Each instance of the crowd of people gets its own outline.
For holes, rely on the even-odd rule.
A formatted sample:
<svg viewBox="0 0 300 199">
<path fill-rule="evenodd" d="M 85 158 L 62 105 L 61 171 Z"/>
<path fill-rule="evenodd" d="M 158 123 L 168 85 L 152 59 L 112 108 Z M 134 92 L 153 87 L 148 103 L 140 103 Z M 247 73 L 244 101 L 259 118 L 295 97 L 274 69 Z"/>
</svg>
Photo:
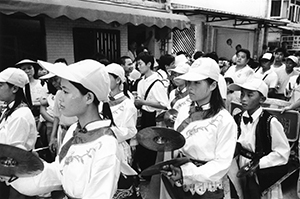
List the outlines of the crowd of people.
<svg viewBox="0 0 300 199">
<path fill-rule="evenodd" d="M 2 175 L 0 186 L 1 198 L 9 199 L 34 198 L 76 198 L 89 199 L 93 198 L 136 199 L 142 198 L 139 188 L 140 181 L 151 181 L 151 177 L 138 175 L 145 169 L 157 163 L 157 152 L 147 148 L 137 142 L 136 137 L 138 131 L 148 127 L 158 126 L 162 128 L 170 128 L 182 134 L 186 141 L 183 147 L 172 152 L 171 158 L 188 157 L 190 161 L 180 166 L 170 164 L 161 169 L 162 177 L 166 187 L 173 187 L 173 190 L 161 188 L 161 198 L 175 197 L 184 199 L 225 198 L 224 182 L 229 179 L 231 198 L 250 199 L 263 198 L 282 198 L 281 185 L 276 186 L 262 197 L 262 192 L 271 186 L 267 176 L 272 176 L 276 179 L 286 172 L 290 151 L 290 147 L 282 125 L 276 118 L 262 108 L 267 99 L 273 98 L 287 102 L 291 105 L 281 110 L 282 112 L 300 107 L 300 75 L 298 55 L 286 55 L 284 49 L 279 48 L 274 51 L 262 54 L 255 65 L 248 49 L 238 48 L 233 61 L 219 58 L 215 52 L 207 53 L 199 51 L 189 58 L 183 51 L 175 55 L 165 54 L 157 60 L 146 50 L 121 57 L 118 63 L 112 63 L 105 59 L 86 59 L 69 65 L 63 57 L 53 63 L 25 59 L 6 69 L 0 73 L 0 99 L 3 103 L 2 114 L 0 120 L 0 143 L 15 146 L 30 152 L 38 151 L 37 155 L 43 160 L 44 170 L 36 176 L 22 177 L 12 181 Z M 173 126 L 167 126 L 162 122 L 157 120 L 157 116 L 172 109 L 177 111 Z M 242 112 L 233 117 L 230 113 L 232 101 L 239 102 L 243 108 Z M 246 174 L 239 176 L 244 168 Z"/>
</svg>

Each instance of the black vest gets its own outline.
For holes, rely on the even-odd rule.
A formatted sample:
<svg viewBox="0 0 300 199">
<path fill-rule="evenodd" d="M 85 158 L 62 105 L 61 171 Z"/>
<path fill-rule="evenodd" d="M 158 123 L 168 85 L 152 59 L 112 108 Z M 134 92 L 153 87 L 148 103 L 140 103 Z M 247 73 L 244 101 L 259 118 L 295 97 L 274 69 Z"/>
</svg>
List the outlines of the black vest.
<svg viewBox="0 0 300 199">
<path fill-rule="evenodd" d="M 260 116 L 259 115 L 259 119 L 255 132 L 256 136 L 255 147 L 255 152 L 260 158 L 269 154 L 272 150 L 272 138 L 270 132 L 270 123 L 271 119 L 275 116 L 272 115 L 268 112 L 264 110 L 263 110 Z M 234 116 L 235 122 L 237 123 L 238 129 L 238 137 L 240 136 L 241 132 L 240 124 L 241 122 L 243 112 L 240 113 Z"/>
</svg>

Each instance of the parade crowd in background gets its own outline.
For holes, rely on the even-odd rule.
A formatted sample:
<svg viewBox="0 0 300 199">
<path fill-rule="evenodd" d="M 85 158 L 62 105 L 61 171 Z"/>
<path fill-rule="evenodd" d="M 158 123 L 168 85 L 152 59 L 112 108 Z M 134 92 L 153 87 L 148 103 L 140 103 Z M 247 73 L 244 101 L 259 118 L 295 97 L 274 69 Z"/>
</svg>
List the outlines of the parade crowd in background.
<svg viewBox="0 0 300 199">
<path fill-rule="evenodd" d="M 229 194 L 231 198 L 249 199 L 264 198 L 283 198 L 281 184 L 277 185 L 263 195 L 261 194 L 287 172 L 287 166 L 290 154 L 290 146 L 282 125 L 276 118 L 262 108 L 266 103 L 279 102 L 286 105 L 279 108 L 283 111 L 296 110 L 300 105 L 300 71 L 299 64 L 300 52 L 289 56 L 284 48 L 264 52 L 257 60 L 252 59 L 250 51 L 239 46 L 230 61 L 212 52 L 198 51 L 191 55 L 181 51 L 173 55 L 166 54 L 157 59 L 145 48 L 141 52 L 131 51 L 114 63 L 100 55 L 74 63 L 69 64 L 64 58 L 57 59 L 54 63 L 38 60 L 24 59 L 0 72 L 0 100 L 2 104 L 2 114 L 0 120 L 0 143 L 15 146 L 34 153 L 43 159 L 44 169 L 39 175 L 20 178 L 9 183 L 4 176 L 0 185 L 0 198 L 80 198 L 84 199 L 101 198 L 129 199 L 142 198 L 139 186 L 141 182 L 150 182 L 154 177 L 139 175 L 143 171 L 156 163 L 158 153 L 138 143 L 136 136 L 139 131 L 148 127 L 170 128 L 182 134 L 186 141 L 182 148 L 165 154 L 164 161 L 179 157 L 188 157 L 191 161 L 180 166 L 170 164 L 162 169 L 162 178 L 173 187 L 172 193 L 183 199 L 225 198 L 225 194 Z M 168 126 L 158 117 L 171 109 L 177 112 L 172 125 Z M 233 116 L 230 111 L 232 102 L 240 103 L 244 111 Z M 169 191 L 161 187 L 160 198 L 173 198 Z M 224 181 L 230 188 L 229 193 L 224 192 Z M 275 181 L 269 180 L 270 175 L 274 177 Z M 241 174 L 241 168 L 245 169 L 245 174 Z"/>
</svg>

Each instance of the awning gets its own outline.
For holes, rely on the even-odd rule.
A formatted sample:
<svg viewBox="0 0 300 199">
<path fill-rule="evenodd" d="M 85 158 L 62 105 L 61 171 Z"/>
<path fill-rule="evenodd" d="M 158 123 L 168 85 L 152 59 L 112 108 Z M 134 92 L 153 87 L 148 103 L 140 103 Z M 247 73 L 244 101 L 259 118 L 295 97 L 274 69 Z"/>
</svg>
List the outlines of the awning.
<svg viewBox="0 0 300 199">
<path fill-rule="evenodd" d="M 199 7 L 189 6 L 183 6 L 179 4 L 173 4 L 171 5 L 175 7 L 173 10 L 174 13 L 182 13 L 188 16 L 197 15 L 202 15 L 206 16 L 206 21 L 209 22 L 216 22 L 221 21 L 234 20 L 234 26 L 244 25 L 259 24 L 267 24 L 271 26 L 283 26 L 287 24 L 288 24 L 288 22 L 260 17 L 241 14 L 230 12 L 218 10 Z"/>
<path fill-rule="evenodd" d="M 144 7 L 133 6 L 126 4 L 122 4 L 112 3 L 108 1 L 92 0 L 21 0 L 0 0 L 0 12 L 4 14 L 8 15 L 20 12 L 32 17 L 37 15 L 44 14 L 52 18 L 57 18 L 63 16 L 65 16 L 73 20 L 84 18 L 90 21 L 102 20 L 106 23 L 110 23 L 115 21 L 121 24 L 130 23 L 134 25 L 145 25 L 149 27 L 155 25 L 160 28 L 164 27 L 184 29 L 189 27 L 190 20 L 184 15 L 168 13 L 169 12 L 157 9 L 148 9 Z"/>
</svg>

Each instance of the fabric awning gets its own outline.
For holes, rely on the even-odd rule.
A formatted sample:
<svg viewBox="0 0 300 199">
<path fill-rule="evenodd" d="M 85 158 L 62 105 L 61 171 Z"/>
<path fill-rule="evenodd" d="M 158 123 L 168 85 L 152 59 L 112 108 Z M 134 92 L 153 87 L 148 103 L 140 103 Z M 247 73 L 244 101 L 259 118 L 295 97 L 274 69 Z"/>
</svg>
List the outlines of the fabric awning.
<svg viewBox="0 0 300 199">
<path fill-rule="evenodd" d="M 134 25 L 141 25 L 143 24 L 149 27 L 155 25 L 160 28 L 164 27 L 184 29 L 189 27 L 190 21 L 185 15 L 175 14 L 160 10 L 152 10 L 141 7 L 133 6 L 122 4 L 112 3 L 107 1 L 93 0 L 22 0 L 0 0 L 0 12 L 4 14 L 8 15 L 20 12 L 32 17 L 37 15 L 44 14 L 52 18 L 55 18 L 65 16 L 73 20 L 84 18 L 90 21 L 102 20 L 106 23 L 110 23 L 115 21 L 121 24 L 130 23 Z"/>
</svg>

